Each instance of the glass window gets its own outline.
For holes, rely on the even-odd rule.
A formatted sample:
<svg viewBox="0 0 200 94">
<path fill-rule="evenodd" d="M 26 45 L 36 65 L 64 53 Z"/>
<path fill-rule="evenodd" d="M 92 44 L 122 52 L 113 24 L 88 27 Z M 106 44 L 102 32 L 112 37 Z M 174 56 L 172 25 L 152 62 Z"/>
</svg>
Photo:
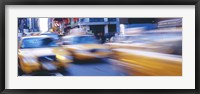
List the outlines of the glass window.
<svg viewBox="0 0 200 94">
<path fill-rule="evenodd" d="M 111 22 L 116 22 L 116 18 L 108 18 L 108 21 Z"/>
<path fill-rule="evenodd" d="M 104 18 L 90 18 L 89 21 L 92 22 L 104 22 Z"/>
<path fill-rule="evenodd" d="M 42 35 L 46 35 L 51 37 L 55 39 L 56 40 L 60 39 L 58 38 L 60 37 L 56 34 L 40 34 Z"/>
<path fill-rule="evenodd" d="M 22 49 L 25 48 L 36 48 L 51 47 L 57 47 L 58 46 L 55 41 L 51 38 L 25 38 L 27 39 L 23 39 L 21 47 Z"/>
<path fill-rule="evenodd" d="M 98 41 L 92 36 L 81 36 L 79 37 L 73 37 L 71 40 L 73 45 L 74 44 L 89 44 L 98 43 Z"/>
</svg>

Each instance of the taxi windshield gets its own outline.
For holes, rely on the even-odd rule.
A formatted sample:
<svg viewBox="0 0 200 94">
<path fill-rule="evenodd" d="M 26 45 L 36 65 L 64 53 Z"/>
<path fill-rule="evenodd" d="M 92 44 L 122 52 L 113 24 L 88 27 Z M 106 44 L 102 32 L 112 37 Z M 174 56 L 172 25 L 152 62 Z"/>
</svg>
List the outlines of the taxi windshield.
<svg viewBox="0 0 200 94">
<path fill-rule="evenodd" d="M 78 37 L 73 37 L 71 41 L 72 41 L 72 44 L 94 44 L 95 42 L 95 44 L 99 42 L 94 38 L 96 37 L 90 36 L 80 36 Z"/>
<path fill-rule="evenodd" d="M 60 37 L 56 34 L 42 34 L 40 35 L 45 35 L 50 36 L 56 40 L 60 39 L 58 38 Z"/>
<path fill-rule="evenodd" d="M 21 47 L 22 49 L 27 48 L 36 48 L 51 47 L 57 47 L 58 46 L 54 40 L 53 38 L 26 38 L 28 39 L 23 39 Z"/>
</svg>

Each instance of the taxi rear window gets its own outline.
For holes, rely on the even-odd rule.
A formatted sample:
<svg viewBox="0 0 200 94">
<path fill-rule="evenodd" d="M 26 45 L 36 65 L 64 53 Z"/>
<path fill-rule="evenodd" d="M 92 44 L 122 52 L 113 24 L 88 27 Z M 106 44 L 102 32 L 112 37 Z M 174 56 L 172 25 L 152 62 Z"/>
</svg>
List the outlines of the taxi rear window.
<svg viewBox="0 0 200 94">
<path fill-rule="evenodd" d="M 36 48 L 47 47 L 51 47 L 58 46 L 54 41 L 52 38 L 26 38 L 28 39 L 24 39 L 22 42 L 21 48 Z"/>
</svg>

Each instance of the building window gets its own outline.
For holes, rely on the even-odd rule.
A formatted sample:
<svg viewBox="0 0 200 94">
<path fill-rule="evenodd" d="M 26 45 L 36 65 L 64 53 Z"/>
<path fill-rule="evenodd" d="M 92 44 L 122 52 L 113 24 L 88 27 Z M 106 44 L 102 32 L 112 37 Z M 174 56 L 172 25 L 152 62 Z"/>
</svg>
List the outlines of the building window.
<svg viewBox="0 0 200 94">
<path fill-rule="evenodd" d="M 116 25 L 108 25 L 108 31 L 111 32 L 116 32 Z"/>
<path fill-rule="evenodd" d="M 108 21 L 111 22 L 116 22 L 116 18 L 108 18 Z"/>
<path fill-rule="evenodd" d="M 94 34 L 99 33 L 104 33 L 104 25 L 92 25 L 91 24 L 90 29 Z"/>
<path fill-rule="evenodd" d="M 92 22 L 104 22 L 104 18 L 90 18 L 89 21 Z"/>
<path fill-rule="evenodd" d="M 84 22 L 86 20 L 84 18 L 80 18 L 80 22 Z"/>
</svg>

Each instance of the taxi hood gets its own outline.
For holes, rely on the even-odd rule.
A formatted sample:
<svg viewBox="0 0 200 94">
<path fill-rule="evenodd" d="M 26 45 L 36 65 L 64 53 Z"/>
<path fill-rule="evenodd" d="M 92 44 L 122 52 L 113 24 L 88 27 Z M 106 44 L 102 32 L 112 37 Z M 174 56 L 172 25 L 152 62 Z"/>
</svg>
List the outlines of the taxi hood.
<svg viewBox="0 0 200 94">
<path fill-rule="evenodd" d="M 108 47 L 102 44 L 80 44 L 78 45 L 69 45 L 73 48 L 79 50 L 84 50 L 97 49 L 108 49 Z"/>
</svg>

